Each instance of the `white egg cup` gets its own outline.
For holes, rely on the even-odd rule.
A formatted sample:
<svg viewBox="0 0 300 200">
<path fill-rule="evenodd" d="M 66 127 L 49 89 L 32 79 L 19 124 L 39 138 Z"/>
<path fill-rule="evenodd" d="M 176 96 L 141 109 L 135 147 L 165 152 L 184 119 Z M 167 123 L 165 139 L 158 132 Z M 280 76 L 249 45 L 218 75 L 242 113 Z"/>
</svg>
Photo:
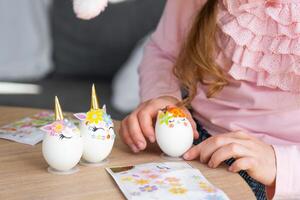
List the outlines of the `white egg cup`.
<svg viewBox="0 0 300 200">
<path fill-rule="evenodd" d="M 165 153 L 160 156 L 163 158 L 170 161 L 176 161 L 183 160 L 182 157 L 185 152 L 192 147 L 193 141 L 193 130 L 191 125 L 187 118 L 183 114 L 180 116 L 176 116 L 166 110 L 158 112 L 155 128 L 156 139 L 159 146 L 163 153 Z"/>
<path fill-rule="evenodd" d="M 81 165 L 93 167 L 102 166 L 108 163 L 109 161 L 107 158 L 111 152 L 114 144 L 115 137 L 113 121 L 110 117 L 106 112 L 105 106 L 101 109 L 92 110 L 87 113 L 78 113 L 74 115 L 77 119 L 81 120 L 80 131 L 82 136 L 83 142 L 83 153 L 82 158 L 80 162 Z M 100 117 L 101 120 L 93 119 L 93 115 Z"/>
<path fill-rule="evenodd" d="M 46 161 L 49 165 L 48 170 L 49 173 L 63 175 L 75 173 L 80 170 L 76 166 L 79 162 L 83 152 L 83 142 L 78 129 L 70 122 L 66 120 L 60 120 L 62 121 L 57 121 L 49 125 L 45 126 L 41 128 L 47 133 L 45 133 L 42 145 L 42 150 L 43 156 Z"/>
</svg>

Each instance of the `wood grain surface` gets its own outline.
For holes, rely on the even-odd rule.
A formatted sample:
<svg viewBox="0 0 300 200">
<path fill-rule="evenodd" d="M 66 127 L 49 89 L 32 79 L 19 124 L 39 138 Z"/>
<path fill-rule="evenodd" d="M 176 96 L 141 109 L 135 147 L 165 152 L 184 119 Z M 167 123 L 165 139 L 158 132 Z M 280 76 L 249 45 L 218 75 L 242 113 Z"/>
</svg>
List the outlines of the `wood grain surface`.
<svg viewBox="0 0 300 200">
<path fill-rule="evenodd" d="M 150 162 L 165 162 L 160 156 L 160 152 L 155 145 L 148 147 L 146 151 L 138 154 L 134 154 L 123 144 L 118 136 L 117 137 L 113 150 L 109 157 L 109 162 L 104 167 L 89 167 L 79 166 L 80 170 L 78 173 L 70 175 L 53 175 L 47 172 L 47 164 L 42 156 L 41 148 L 41 144 L 34 146 L 21 144 L 6 140 L 0 139 L 0 200 L 28 199 L 33 200 L 41 200 L 45 199 L 54 200 L 97 200 L 112 200 L 125 199 L 113 180 L 105 170 L 104 168 L 110 166 L 129 165 Z M 202 172 L 210 182 L 220 188 L 233 200 L 254 200 L 255 196 L 244 180 L 239 175 L 227 171 L 225 165 L 217 169 L 211 169 L 196 161 L 187 162 Z M 42 111 L 37 109 L 9 107 L 0 107 L 0 126 Z M 119 122 L 115 121 L 116 133 L 118 132 Z"/>
</svg>

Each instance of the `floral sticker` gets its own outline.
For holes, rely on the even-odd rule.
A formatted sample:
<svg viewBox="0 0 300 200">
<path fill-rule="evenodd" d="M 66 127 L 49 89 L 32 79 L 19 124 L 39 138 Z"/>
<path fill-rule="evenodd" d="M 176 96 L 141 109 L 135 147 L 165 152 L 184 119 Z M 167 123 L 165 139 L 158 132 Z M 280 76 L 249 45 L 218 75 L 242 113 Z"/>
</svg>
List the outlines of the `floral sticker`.
<svg viewBox="0 0 300 200">
<path fill-rule="evenodd" d="M 156 179 L 160 177 L 159 175 L 155 174 L 151 174 L 147 176 L 148 178 L 152 179 Z"/>
<path fill-rule="evenodd" d="M 140 191 L 145 192 L 152 192 L 158 190 L 157 186 L 153 185 L 154 186 L 147 185 L 143 187 L 140 187 Z"/>
<path fill-rule="evenodd" d="M 126 177 L 122 177 L 121 180 L 126 182 L 127 181 L 133 181 L 134 179 L 130 176 L 124 176 Z"/>
<path fill-rule="evenodd" d="M 187 191 L 188 190 L 183 187 L 171 187 L 173 188 L 169 189 L 169 192 L 175 195 L 181 195 L 186 193 Z"/>
<path fill-rule="evenodd" d="M 71 136 L 67 136 L 64 134 L 65 132 L 70 133 L 74 133 L 78 135 L 80 135 L 80 133 L 77 127 L 71 122 L 66 119 L 65 120 L 57 121 L 54 122 L 48 125 L 41 127 L 41 131 L 42 130 L 48 133 L 52 136 L 59 136 L 61 140 L 62 139 L 69 139 L 73 138 Z"/>
<path fill-rule="evenodd" d="M 100 109 L 90 109 L 90 111 L 86 113 L 78 113 L 74 114 L 75 117 L 81 121 L 82 121 L 83 125 L 88 129 L 88 132 L 91 138 L 104 141 L 105 140 L 114 140 L 115 138 L 114 127 L 112 118 L 106 113 L 106 109 L 105 105 Z"/>
<path fill-rule="evenodd" d="M 87 123 L 92 124 L 92 123 L 97 124 L 101 121 L 103 121 L 103 114 L 104 112 L 99 109 L 96 110 L 92 109 L 88 112 L 87 111 L 86 121 Z"/>
<path fill-rule="evenodd" d="M 214 188 L 206 183 L 207 182 L 202 181 L 200 182 L 199 183 L 199 187 L 203 190 L 208 193 L 212 193 L 216 192 Z"/>
<path fill-rule="evenodd" d="M 168 177 L 164 179 L 170 183 L 176 183 L 180 181 L 178 178 L 174 177 Z"/>
<path fill-rule="evenodd" d="M 171 128 L 175 127 L 175 124 L 182 124 L 185 126 L 189 125 L 188 124 L 187 121 L 188 121 L 184 112 L 182 109 L 175 107 L 167 107 L 159 112 L 158 120 L 160 125 L 166 124 L 165 125 Z"/>
<path fill-rule="evenodd" d="M 143 179 L 139 179 L 134 182 L 138 185 L 144 185 L 149 184 L 149 180 Z"/>
</svg>

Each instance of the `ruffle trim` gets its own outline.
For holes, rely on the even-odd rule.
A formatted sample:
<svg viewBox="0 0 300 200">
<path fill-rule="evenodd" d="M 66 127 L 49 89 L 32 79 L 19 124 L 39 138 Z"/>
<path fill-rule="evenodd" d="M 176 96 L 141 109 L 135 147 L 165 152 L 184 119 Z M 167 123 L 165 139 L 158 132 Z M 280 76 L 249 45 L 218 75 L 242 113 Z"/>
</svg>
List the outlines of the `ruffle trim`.
<svg viewBox="0 0 300 200">
<path fill-rule="evenodd" d="M 293 0 L 287 1 L 273 5 L 267 5 L 265 0 L 254 0 L 250 3 L 246 0 L 240 0 L 234 1 L 228 0 L 220 1 L 220 9 L 218 19 L 220 31 L 217 37 L 218 41 L 217 43 L 219 48 L 222 49 L 219 53 L 228 59 L 232 59 L 232 66 L 228 69 L 228 73 L 234 78 L 238 80 L 245 80 L 255 82 L 260 86 L 264 86 L 274 88 L 279 88 L 286 91 L 296 92 L 300 92 L 300 12 L 296 12 L 297 9 L 300 10 L 300 1 Z"/>
</svg>

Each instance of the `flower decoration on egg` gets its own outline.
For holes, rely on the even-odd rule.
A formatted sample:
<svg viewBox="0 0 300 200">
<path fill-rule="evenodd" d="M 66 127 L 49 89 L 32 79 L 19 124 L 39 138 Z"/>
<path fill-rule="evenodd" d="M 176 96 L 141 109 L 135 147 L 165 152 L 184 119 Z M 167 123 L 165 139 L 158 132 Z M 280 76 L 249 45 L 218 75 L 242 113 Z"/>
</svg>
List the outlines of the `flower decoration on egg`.
<svg viewBox="0 0 300 200">
<path fill-rule="evenodd" d="M 99 108 L 99 106 L 96 94 L 94 85 L 93 84 L 92 90 L 91 109 L 86 113 L 79 113 L 75 114 L 75 117 L 82 121 L 86 126 L 88 131 L 92 138 L 100 140 L 107 140 L 114 139 L 115 135 L 113 129 L 114 127 L 112 118 L 107 114 L 105 105 L 101 108 Z"/>
<path fill-rule="evenodd" d="M 41 127 L 41 129 L 52 136 L 58 136 L 61 140 L 66 139 L 70 139 L 75 135 L 80 135 L 79 130 L 74 124 L 66 119 L 63 118 L 63 116 L 59 102 L 56 96 L 55 101 L 55 117 L 56 121 L 48 125 Z"/>
<path fill-rule="evenodd" d="M 89 110 L 91 111 L 87 112 L 86 121 L 87 124 L 97 124 L 101 121 L 103 121 L 103 116 L 104 112 L 102 110 L 98 109 L 96 110 Z"/>
<path fill-rule="evenodd" d="M 166 108 L 161 111 L 163 112 L 160 112 L 158 117 L 159 121 L 159 124 L 162 125 L 164 124 L 171 128 L 172 128 L 176 125 L 174 124 L 184 124 L 182 125 L 187 126 L 187 120 L 186 115 L 183 110 L 177 107 L 166 107 Z"/>
</svg>

